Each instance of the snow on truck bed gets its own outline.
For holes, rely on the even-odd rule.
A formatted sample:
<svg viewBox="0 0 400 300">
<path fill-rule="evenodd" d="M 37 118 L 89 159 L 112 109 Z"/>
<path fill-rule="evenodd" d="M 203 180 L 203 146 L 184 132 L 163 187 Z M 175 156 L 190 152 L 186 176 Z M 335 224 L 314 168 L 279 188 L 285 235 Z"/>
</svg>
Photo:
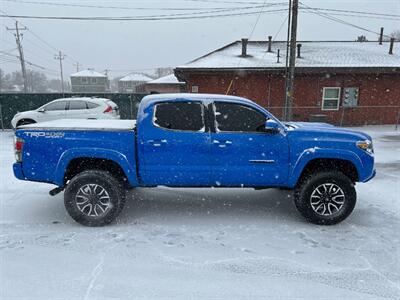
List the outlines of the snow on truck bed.
<svg viewBox="0 0 400 300">
<path fill-rule="evenodd" d="M 44 122 L 19 126 L 18 129 L 31 129 L 35 130 L 44 129 L 52 129 L 75 130 L 131 130 L 135 128 L 136 124 L 136 120 L 122 120 L 100 119 L 93 120 L 89 119 L 61 119 L 57 120 Z"/>
</svg>

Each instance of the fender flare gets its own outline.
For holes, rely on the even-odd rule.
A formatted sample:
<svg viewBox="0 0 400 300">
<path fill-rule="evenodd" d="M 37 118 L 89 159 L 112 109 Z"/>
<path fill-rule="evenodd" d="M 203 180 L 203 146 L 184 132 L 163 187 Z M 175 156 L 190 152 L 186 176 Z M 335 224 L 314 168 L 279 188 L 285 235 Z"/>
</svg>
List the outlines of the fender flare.
<svg viewBox="0 0 400 300">
<path fill-rule="evenodd" d="M 311 161 L 315 159 L 338 159 L 347 161 L 353 164 L 356 169 L 358 174 L 361 174 L 361 170 L 363 169 L 363 164 L 360 158 L 357 154 L 353 152 L 348 150 L 337 149 L 333 149 L 309 148 L 311 149 L 306 149 L 300 154 L 291 171 L 288 184 L 290 187 L 294 187 L 297 183 L 306 165 Z"/>
<path fill-rule="evenodd" d="M 138 180 L 136 172 L 136 165 L 132 166 L 127 159 L 127 157 L 119 152 L 114 150 L 98 148 L 72 148 L 62 153 L 62 154 L 57 164 L 56 169 L 54 175 L 54 183 L 61 187 L 65 186 L 64 185 L 64 178 L 66 170 L 68 166 L 73 159 L 82 158 L 92 158 L 109 160 L 114 162 L 119 165 L 124 172 L 131 186 L 138 186 Z"/>
</svg>

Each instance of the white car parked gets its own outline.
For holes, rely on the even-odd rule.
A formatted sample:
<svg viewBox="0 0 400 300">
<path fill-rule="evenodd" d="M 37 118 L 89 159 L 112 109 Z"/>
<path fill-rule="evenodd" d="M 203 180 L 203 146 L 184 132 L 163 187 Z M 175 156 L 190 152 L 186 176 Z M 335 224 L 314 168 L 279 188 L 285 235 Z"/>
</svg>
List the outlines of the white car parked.
<svg viewBox="0 0 400 300">
<path fill-rule="evenodd" d="M 65 98 L 57 99 L 38 108 L 39 109 L 17 113 L 14 117 L 11 122 L 13 128 L 23 125 L 59 119 L 118 119 L 120 118 L 118 106 L 111 100 L 103 98 L 78 97 L 76 98 Z"/>
</svg>

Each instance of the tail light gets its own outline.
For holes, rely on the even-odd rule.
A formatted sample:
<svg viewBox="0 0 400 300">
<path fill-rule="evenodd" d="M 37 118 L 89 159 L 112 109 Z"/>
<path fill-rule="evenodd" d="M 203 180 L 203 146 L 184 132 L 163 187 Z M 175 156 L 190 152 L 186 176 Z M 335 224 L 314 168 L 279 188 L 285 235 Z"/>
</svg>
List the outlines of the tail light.
<svg viewBox="0 0 400 300">
<path fill-rule="evenodd" d="M 107 105 L 107 108 L 102 112 L 105 113 L 112 113 L 113 112 L 113 108 L 109 105 Z"/>
<path fill-rule="evenodd" d="M 14 148 L 16 161 L 18 162 L 22 162 L 22 157 L 24 142 L 24 140 L 20 138 L 15 138 Z"/>
</svg>

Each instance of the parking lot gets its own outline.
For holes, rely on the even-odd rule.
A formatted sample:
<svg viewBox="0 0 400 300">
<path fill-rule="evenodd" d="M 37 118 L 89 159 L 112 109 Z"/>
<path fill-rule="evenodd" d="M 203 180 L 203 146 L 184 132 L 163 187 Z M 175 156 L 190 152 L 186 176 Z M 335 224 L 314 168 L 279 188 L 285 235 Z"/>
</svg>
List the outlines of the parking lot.
<svg viewBox="0 0 400 300">
<path fill-rule="evenodd" d="M 373 137 L 376 155 L 377 177 L 370 182 L 357 185 L 358 202 L 353 213 L 346 221 L 334 226 L 317 226 L 305 222 L 296 211 L 291 192 L 278 190 L 228 189 L 171 189 L 167 188 L 139 189 L 132 192 L 118 222 L 110 226 L 98 228 L 83 227 L 70 219 L 64 208 L 62 193 L 52 198 L 47 192 L 54 186 L 39 183 L 19 181 L 12 175 L 13 151 L 13 132 L 0 132 L 0 299 L 264 299 L 399 299 L 400 292 L 400 131 L 395 131 L 394 126 L 369 126 L 356 129 L 367 132 Z"/>
</svg>

